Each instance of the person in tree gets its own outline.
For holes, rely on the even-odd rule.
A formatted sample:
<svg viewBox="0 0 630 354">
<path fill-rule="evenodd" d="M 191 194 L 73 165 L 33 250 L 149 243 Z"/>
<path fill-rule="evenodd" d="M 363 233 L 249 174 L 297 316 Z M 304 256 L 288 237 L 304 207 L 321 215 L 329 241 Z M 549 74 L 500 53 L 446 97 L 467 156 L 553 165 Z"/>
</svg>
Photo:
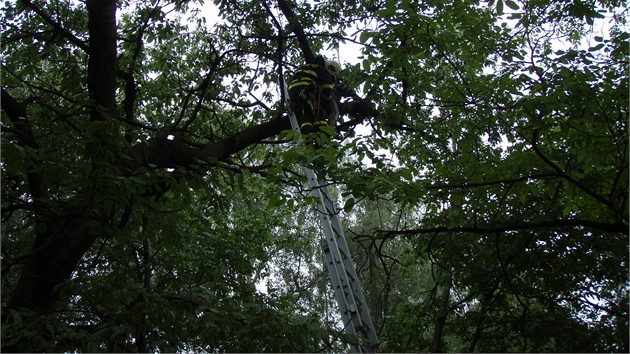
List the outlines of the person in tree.
<svg viewBox="0 0 630 354">
<path fill-rule="evenodd" d="M 322 126 L 329 125 L 334 128 L 339 117 L 338 101 L 343 97 L 356 97 L 354 91 L 341 82 L 341 68 L 338 62 L 327 60 L 319 54 L 314 63 L 301 66 L 293 75 L 289 82 L 289 95 L 301 132 L 306 134 L 319 131 Z"/>
</svg>

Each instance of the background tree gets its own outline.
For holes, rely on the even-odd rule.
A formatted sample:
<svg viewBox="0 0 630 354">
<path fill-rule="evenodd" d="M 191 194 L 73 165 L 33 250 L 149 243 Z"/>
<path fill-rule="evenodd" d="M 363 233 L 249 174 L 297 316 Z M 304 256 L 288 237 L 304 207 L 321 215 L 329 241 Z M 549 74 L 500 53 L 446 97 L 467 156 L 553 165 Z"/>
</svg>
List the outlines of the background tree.
<svg viewBox="0 0 630 354">
<path fill-rule="evenodd" d="M 400 313 L 401 323 L 391 349 L 406 351 L 579 351 L 624 350 L 628 348 L 627 323 L 628 158 L 627 129 L 628 86 L 627 69 L 627 32 L 613 2 L 497 2 L 476 6 L 461 1 L 436 4 L 405 2 L 390 7 L 382 4 L 375 13 L 381 26 L 360 35 L 366 47 L 362 69 L 371 70 L 364 91 L 378 93 L 380 115 L 375 126 L 381 145 L 392 148 L 401 165 L 412 170 L 413 180 L 394 189 L 393 197 L 400 201 L 423 206 L 421 227 L 383 230 L 373 238 L 411 236 L 419 255 L 439 270 L 434 279 L 447 291 L 411 302 Z M 593 22 L 605 19 L 609 32 L 594 33 Z M 509 24 L 496 19 L 509 6 Z M 422 333 L 432 333 L 429 338 L 413 337 L 411 327 Z"/>
<path fill-rule="evenodd" d="M 624 1 L 403 1 L 323 2 L 215 1 L 219 19 L 210 24 L 189 1 L 142 2 L 99 0 L 57 2 L 23 0 L 3 5 L 2 62 L 2 343 L 4 351 L 299 351 L 340 350 L 340 327 L 331 311 L 327 276 L 318 262 L 317 223 L 299 165 L 326 170 L 329 181 L 338 185 L 349 235 L 384 351 L 628 351 L 628 34 Z M 345 82 L 361 91 L 378 113 L 358 101 L 340 105 L 349 116 L 341 125 L 341 139 L 320 150 L 296 145 L 283 109 L 279 78 L 320 52 L 334 50 L 343 42 L 362 45 L 361 63 L 346 66 Z M 363 135 L 352 132 L 362 122 L 371 129 Z M 268 295 L 255 287 L 267 282 Z"/>
</svg>

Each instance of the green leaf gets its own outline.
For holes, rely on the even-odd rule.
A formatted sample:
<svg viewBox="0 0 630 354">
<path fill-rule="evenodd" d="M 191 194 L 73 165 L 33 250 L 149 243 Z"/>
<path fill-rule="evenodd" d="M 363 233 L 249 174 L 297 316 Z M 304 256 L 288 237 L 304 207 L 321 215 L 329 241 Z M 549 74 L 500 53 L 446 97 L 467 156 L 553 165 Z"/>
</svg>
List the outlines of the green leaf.
<svg viewBox="0 0 630 354">
<path fill-rule="evenodd" d="M 355 204 L 355 199 L 353 198 L 348 198 L 345 203 L 343 208 L 345 212 L 351 212 L 351 211 Z"/>
<path fill-rule="evenodd" d="M 284 204 L 284 199 L 281 195 L 273 194 L 274 195 L 270 195 L 268 202 L 269 207 L 274 208 L 276 208 Z"/>
<path fill-rule="evenodd" d="M 520 8 L 518 4 L 515 2 L 511 0 L 506 0 L 505 3 L 507 6 L 513 10 L 518 10 Z"/>
<path fill-rule="evenodd" d="M 503 13 L 503 0 L 497 0 L 496 7 L 496 11 L 497 15 L 502 15 Z"/>
<path fill-rule="evenodd" d="M 370 69 L 370 61 L 369 61 L 366 59 L 364 59 L 361 63 L 364 71 L 369 71 Z"/>
<path fill-rule="evenodd" d="M 568 204 L 564 207 L 563 212 L 563 216 L 565 216 L 569 215 L 572 210 L 572 208 L 571 204 Z"/>
<path fill-rule="evenodd" d="M 628 320 L 621 309 L 628 308 L 627 181 L 628 36 L 623 12 L 605 1 L 438 1 L 291 1 L 295 18 L 289 19 L 260 1 L 204 1 L 203 13 L 196 12 L 198 1 L 115 1 L 116 11 L 104 12 L 78 1 L 37 0 L 32 3 L 80 41 L 61 40 L 25 1 L 5 1 L 3 28 L 1 185 L 3 270 L 2 281 L 8 320 L 2 322 L 2 343 L 26 352 L 193 352 L 345 352 L 349 348 L 339 325 L 319 243 L 322 230 L 303 166 L 313 167 L 329 184 L 334 204 L 344 206 L 338 218 L 347 235 L 348 250 L 375 324 L 379 326 L 382 352 L 476 351 L 495 352 L 618 352 L 626 349 Z M 357 100 L 342 98 L 339 130 L 331 140 L 322 134 L 309 136 L 327 147 L 297 144 L 300 133 L 285 131 L 287 122 L 276 81 L 279 69 L 288 79 L 304 62 L 292 33 L 297 23 L 308 36 L 312 52 L 346 63 L 343 82 L 364 95 L 373 113 L 349 107 Z M 431 346 L 437 318 L 446 316 L 440 349 Z M 610 5 L 606 31 L 587 28 Z M 115 15 L 97 34 L 87 22 Z M 117 114 L 94 118 L 89 113 L 114 106 Z M 47 279 L 44 287 L 23 286 L 25 279 Z M 211 26 L 200 26 L 202 13 L 216 15 Z M 578 300 L 585 299 L 617 311 L 606 312 Z M 357 39 L 349 51 L 341 38 Z M 251 168 L 240 173 L 228 161 Z M 176 134 L 177 142 L 163 139 Z"/>
<path fill-rule="evenodd" d="M 372 33 L 368 31 L 362 31 L 359 37 L 359 41 L 364 44 L 365 44 L 370 37 L 372 37 Z"/>
</svg>

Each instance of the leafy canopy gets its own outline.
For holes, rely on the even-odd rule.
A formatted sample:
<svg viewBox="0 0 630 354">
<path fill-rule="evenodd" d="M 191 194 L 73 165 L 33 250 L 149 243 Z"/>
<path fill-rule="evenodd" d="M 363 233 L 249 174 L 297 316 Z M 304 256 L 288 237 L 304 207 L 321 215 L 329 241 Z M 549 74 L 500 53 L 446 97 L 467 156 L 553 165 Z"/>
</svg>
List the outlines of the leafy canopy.
<svg viewBox="0 0 630 354">
<path fill-rule="evenodd" d="M 626 2 L 581 0 L 397 1 L 214 1 L 215 16 L 205 17 L 196 1 L 68 1 L 22 0 L 3 3 L 2 74 L 2 345 L 4 351 L 341 351 L 352 338 L 344 336 L 317 245 L 320 233 L 301 167 L 314 167 L 334 185 L 348 237 L 384 351 L 454 351 L 521 352 L 628 351 L 628 37 Z M 279 81 L 318 52 L 334 58 L 348 43 L 360 47 L 359 63 L 344 61 L 344 81 L 364 98 L 342 101 L 339 137 L 320 149 L 295 144 L 282 101 Z"/>
</svg>

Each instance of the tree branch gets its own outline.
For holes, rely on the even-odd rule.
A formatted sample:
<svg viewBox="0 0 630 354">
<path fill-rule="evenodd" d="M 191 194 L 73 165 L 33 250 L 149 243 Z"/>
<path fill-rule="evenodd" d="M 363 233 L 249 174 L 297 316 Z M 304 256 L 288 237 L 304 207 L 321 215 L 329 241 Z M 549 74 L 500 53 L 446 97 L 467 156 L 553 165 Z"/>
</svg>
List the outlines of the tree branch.
<svg viewBox="0 0 630 354">
<path fill-rule="evenodd" d="M 231 155 L 244 149 L 249 146 L 260 142 L 291 128 L 287 116 L 282 116 L 259 125 L 250 127 L 230 137 L 200 148 L 191 146 L 179 139 L 169 139 L 165 136 L 152 138 L 145 142 L 132 146 L 127 153 L 129 160 L 121 164 L 125 167 L 134 170 L 143 166 L 154 165 L 161 168 L 187 167 L 202 163 L 208 163 L 220 160 L 224 160 Z"/>
<path fill-rule="evenodd" d="M 87 44 L 78 38 L 73 34 L 61 26 L 61 24 L 55 21 L 47 14 L 40 8 L 34 4 L 29 0 L 24 0 L 24 4 L 38 15 L 47 23 L 60 34 L 86 52 L 90 51 Z"/>
<path fill-rule="evenodd" d="M 306 62 L 311 63 L 315 61 L 315 57 L 311 49 L 306 35 L 296 15 L 287 0 L 278 0 L 278 4 L 282 12 L 285 16 L 289 22 L 289 27 L 297 37 L 298 43 L 303 53 Z"/>
<path fill-rule="evenodd" d="M 432 338 L 432 342 L 430 348 L 430 352 L 437 353 L 442 352 L 442 344 L 443 340 L 442 336 L 449 310 L 448 306 L 450 297 L 450 292 L 452 284 L 452 275 L 449 270 L 444 270 L 447 274 L 447 278 L 442 286 L 442 290 L 440 295 L 438 307 L 438 313 L 436 314 L 435 325 Z"/>
<path fill-rule="evenodd" d="M 134 115 L 134 111 L 135 103 L 137 95 L 136 84 L 134 76 L 130 73 L 122 70 L 118 70 L 118 76 L 125 81 L 125 89 L 124 91 L 125 95 L 122 103 L 126 121 L 131 122 L 135 122 Z"/>
<path fill-rule="evenodd" d="M 512 179 L 499 180 L 495 181 L 483 182 L 466 182 L 459 184 L 436 184 L 424 187 L 430 189 L 464 189 L 469 188 L 491 186 L 503 184 L 508 183 L 512 184 L 512 183 L 530 180 L 556 178 L 561 177 L 554 173 L 548 173 L 544 174 L 538 174 L 528 175 Z"/>
<path fill-rule="evenodd" d="M 18 101 L 13 97 L 3 88 L 1 90 L 1 106 L 9 118 L 13 125 L 15 133 L 21 144 L 35 150 L 39 150 L 39 145 L 36 139 L 29 121 L 27 118 L 26 103 Z M 44 183 L 43 174 L 30 171 L 26 173 L 31 195 L 34 201 L 38 202 L 47 198 L 47 190 Z"/>
<path fill-rule="evenodd" d="M 536 130 L 531 142 L 532 148 L 536 155 L 546 164 L 559 174 L 559 176 L 565 179 L 570 183 L 574 185 L 596 200 L 602 203 L 609 208 L 616 212 L 617 211 L 613 203 L 609 201 L 569 175 L 558 166 L 554 163 L 542 153 L 538 147 L 537 140 L 537 136 L 538 132 Z"/>
<path fill-rule="evenodd" d="M 88 11 L 89 52 L 88 63 L 88 74 L 87 79 L 89 95 L 96 106 L 91 115 L 92 121 L 116 117 L 116 80 L 118 72 L 117 68 L 116 45 L 116 0 L 87 0 L 86 4 Z"/>
<path fill-rule="evenodd" d="M 392 237 L 398 235 L 408 235 L 453 232 L 462 232 L 482 234 L 487 233 L 498 233 L 512 231 L 546 228 L 555 227 L 553 228 L 566 227 L 582 227 L 600 230 L 601 231 L 618 233 L 626 235 L 630 234 L 629 226 L 623 222 L 609 223 L 604 223 L 587 220 L 573 219 L 575 220 L 554 220 L 526 223 L 481 227 L 473 227 L 465 226 L 448 228 L 450 227 L 442 226 L 431 228 L 423 228 L 403 230 L 376 230 L 382 233 L 386 237 Z"/>
</svg>

